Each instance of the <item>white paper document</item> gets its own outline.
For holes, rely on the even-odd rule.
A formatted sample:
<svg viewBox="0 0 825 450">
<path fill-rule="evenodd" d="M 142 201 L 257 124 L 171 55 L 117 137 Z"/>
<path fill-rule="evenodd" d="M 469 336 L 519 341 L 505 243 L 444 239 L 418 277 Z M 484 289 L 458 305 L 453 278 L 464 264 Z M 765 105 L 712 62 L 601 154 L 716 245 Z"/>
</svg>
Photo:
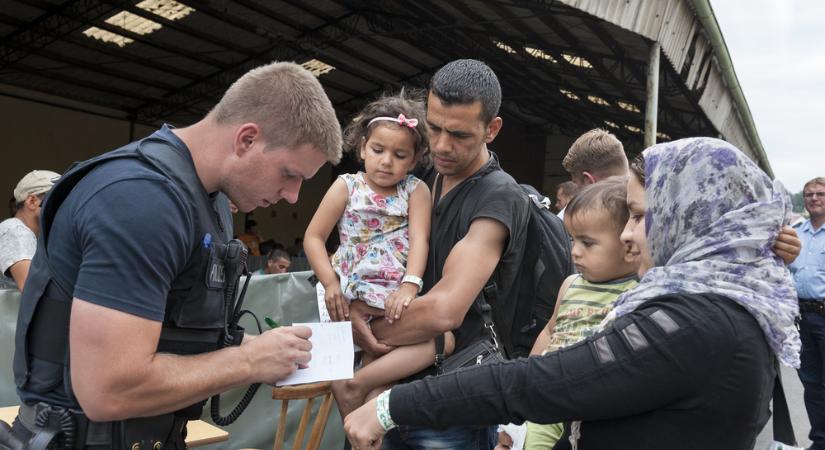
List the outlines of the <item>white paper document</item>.
<svg viewBox="0 0 825 450">
<path fill-rule="evenodd" d="M 312 329 L 312 335 L 309 339 L 313 346 L 311 351 L 312 357 L 308 368 L 299 369 L 290 376 L 276 383 L 277 386 L 290 385 L 332 380 L 353 378 L 354 352 L 351 323 L 347 321 L 342 322 L 312 323 L 297 323 L 293 326 L 306 326 Z"/>
</svg>

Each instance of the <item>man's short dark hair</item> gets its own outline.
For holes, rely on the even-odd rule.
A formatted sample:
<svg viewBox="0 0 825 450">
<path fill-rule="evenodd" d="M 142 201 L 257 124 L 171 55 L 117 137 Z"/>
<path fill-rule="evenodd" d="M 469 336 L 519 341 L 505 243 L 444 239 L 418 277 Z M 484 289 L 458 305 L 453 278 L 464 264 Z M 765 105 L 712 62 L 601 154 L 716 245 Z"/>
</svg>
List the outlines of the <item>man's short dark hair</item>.
<svg viewBox="0 0 825 450">
<path fill-rule="evenodd" d="M 287 261 L 291 261 L 291 258 L 289 254 L 285 251 L 281 249 L 273 249 L 268 255 L 268 259 L 274 261 L 276 261 L 280 259 L 283 259 Z"/>
<path fill-rule="evenodd" d="M 577 194 L 580 189 L 578 185 L 571 181 L 565 181 L 558 185 L 556 191 L 561 190 L 563 194 L 567 196 L 571 199 Z"/>
<path fill-rule="evenodd" d="M 429 90 L 446 105 L 458 104 L 467 105 L 479 101 L 482 107 L 482 120 L 487 123 L 497 116 L 501 103 L 501 88 L 497 77 L 491 68 L 481 61 L 470 59 L 459 59 L 446 64 L 435 73 L 430 82 Z"/>
</svg>

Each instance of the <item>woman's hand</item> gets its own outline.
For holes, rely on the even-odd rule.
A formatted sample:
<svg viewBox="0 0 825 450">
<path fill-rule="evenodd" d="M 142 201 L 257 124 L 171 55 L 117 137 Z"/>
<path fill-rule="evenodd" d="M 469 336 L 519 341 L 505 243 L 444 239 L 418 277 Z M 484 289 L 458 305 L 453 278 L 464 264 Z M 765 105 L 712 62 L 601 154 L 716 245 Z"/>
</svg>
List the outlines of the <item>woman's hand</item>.
<svg viewBox="0 0 825 450">
<path fill-rule="evenodd" d="M 403 310 L 407 308 L 412 300 L 415 298 L 418 292 L 418 286 L 411 283 L 401 283 L 400 287 L 385 300 L 385 319 L 390 323 L 401 318 Z"/>
<path fill-rule="evenodd" d="M 340 285 L 336 277 L 335 283 L 331 283 L 328 285 L 324 285 L 325 293 L 325 303 L 331 319 L 336 322 L 346 320 L 349 318 L 349 304 L 344 297 Z"/>
<path fill-rule="evenodd" d="M 379 422 L 377 417 L 376 404 L 376 399 L 373 398 L 359 408 L 347 415 L 344 421 L 344 429 L 353 450 L 359 450 L 380 449 L 385 431 Z"/>
</svg>

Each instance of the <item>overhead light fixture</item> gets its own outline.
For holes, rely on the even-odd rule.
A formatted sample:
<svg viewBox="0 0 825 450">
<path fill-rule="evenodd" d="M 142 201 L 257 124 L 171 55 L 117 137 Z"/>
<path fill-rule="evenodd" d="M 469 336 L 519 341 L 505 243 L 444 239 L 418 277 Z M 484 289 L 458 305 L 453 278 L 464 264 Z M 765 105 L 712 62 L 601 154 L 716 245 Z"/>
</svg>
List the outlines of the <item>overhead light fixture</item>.
<svg viewBox="0 0 825 450">
<path fill-rule="evenodd" d="M 567 53 L 562 53 L 562 55 L 566 61 L 572 65 L 579 67 L 586 68 L 593 68 L 592 64 L 586 59 L 582 57 L 573 54 Z"/>
<path fill-rule="evenodd" d="M 549 61 L 553 63 L 557 63 L 557 60 L 542 50 L 537 48 L 528 47 L 524 47 L 524 50 L 529 54 L 535 58 L 544 60 Z"/>
<path fill-rule="evenodd" d="M 620 101 L 617 101 L 618 106 L 625 110 L 637 113 L 640 113 L 640 109 L 635 105 L 631 103 L 618 100 Z"/>
<path fill-rule="evenodd" d="M 658 138 L 664 140 L 668 141 L 671 140 L 671 136 L 663 132 L 657 132 L 656 134 Z"/>
<path fill-rule="evenodd" d="M 172 0 L 144 0 L 136 5 L 137 7 L 169 20 L 180 20 L 195 11 L 195 9 Z"/>
<path fill-rule="evenodd" d="M 336 69 L 335 67 L 321 61 L 317 59 L 312 59 L 301 64 L 301 66 L 308 70 L 317 77 L 319 77 Z"/>
<path fill-rule="evenodd" d="M 510 54 L 514 54 L 518 52 L 517 51 L 507 44 L 500 41 L 493 41 L 496 46 L 500 49 Z"/>
<path fill-rule="evenodd" d="M 606 100 L 600 97 L 592 95 L 589 95 L 587 98 L 590 102 L 604 106 L 610 106 L 610 103 Z"/>
<path fill-rule="evenodd" d="M 615 129 L 619 129 L 620 128 L 619 125 L 614 122 L 606 120 L 603 122 L 608 126 Z"/>
<path fill-rule="evenodd" d="M 560 93 L 572 100 L 579 100 L 579 98 L 576 94 L 571 91 L 563 89 L 559 89 Z"/>
<path fill-rule="evenodd" d="M 85 36 L 107 43 L 111 43 L 121 47 L 123 47 L 134 42 L 134 40 L 121 35 L 117 34 L 95 27 L 91 27 L 82 32 Z"/>
<path fill-rule="evenodd" d="M 160 23 L 153 21 L 127 11 L 121 11 L 104 21 L 108 24 L 139 35 L 146 35 L 163 28 Z M 178 20 L 192 13 L 194 9 L 173 0 L 144 0 L 135 5 L 137 7 L 155 15 L 170 20 Z M 95 27 L 91 27 L 82 32 L 87 36 L 108 43 L 112 43 L 122 47 L 135 41 L 122 35 Z"/>
<path fill-rule="evenodd" d="M 638 127 L 630 125 L 625 125 L 625 128 L 630 131 L 636 133 L 642 133 L 642 130 Z"/>
</svg>

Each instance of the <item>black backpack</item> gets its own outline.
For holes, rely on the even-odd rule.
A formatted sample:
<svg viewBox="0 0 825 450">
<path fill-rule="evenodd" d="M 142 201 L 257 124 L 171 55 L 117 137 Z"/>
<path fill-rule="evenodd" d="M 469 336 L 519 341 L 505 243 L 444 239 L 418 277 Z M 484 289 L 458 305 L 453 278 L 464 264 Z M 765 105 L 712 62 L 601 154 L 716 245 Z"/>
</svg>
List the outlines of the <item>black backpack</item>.
<svg viewBox="0 0 825 450">
<path fill-rule="evenodd" d="M 550 211 L 550 200 L 530 185 L 520 184 L 521 188 L 530 199 L 530 211 L 526 236 L 526 244 L 518 282 L 517 306 L 509 338 L 510 343 L 509 358 L 528 356 L 537 337 L 549 320 L 554 310 L 559 289 L 565 279 L 574 272 L 571 253 L 572 247 L 571 240 L 564 227 L 562 220 Z"/>
</svg>

